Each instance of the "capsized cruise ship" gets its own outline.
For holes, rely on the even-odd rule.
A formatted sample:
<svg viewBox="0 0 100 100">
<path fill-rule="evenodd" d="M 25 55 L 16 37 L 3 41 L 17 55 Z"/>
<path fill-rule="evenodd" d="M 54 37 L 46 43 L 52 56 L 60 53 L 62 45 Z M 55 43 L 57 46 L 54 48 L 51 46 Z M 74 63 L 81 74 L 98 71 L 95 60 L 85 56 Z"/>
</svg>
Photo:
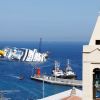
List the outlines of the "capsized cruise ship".
<svg viewBox="0 0 100 100">
<path fill-rule="evenodd" d="M 41 53 L 37 51 L 39 50 L 35 49 L 31 50 L 32 49 L 23 48 L 19 48 L 13 47 L 11 48 L 7 47 L 2 50 L 0 50 L 0 55 L 9 60 L 13 60 L 22 61 L 33 62 L 31 61 L 36 62 L 45 62 L 47 59 L 48 55 L 47 51 L 46 53 Z"/>
</svg>

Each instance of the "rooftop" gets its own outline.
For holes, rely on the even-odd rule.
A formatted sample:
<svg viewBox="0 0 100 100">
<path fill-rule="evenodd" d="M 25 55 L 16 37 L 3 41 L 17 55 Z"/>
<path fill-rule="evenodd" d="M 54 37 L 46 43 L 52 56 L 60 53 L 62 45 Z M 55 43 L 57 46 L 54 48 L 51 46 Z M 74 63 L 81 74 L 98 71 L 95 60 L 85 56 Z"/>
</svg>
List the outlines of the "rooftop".
<svg viewBox="0 0 100 100">
<path fill-rule="evenodd" d="M 60 100 L 82 100 L 82 98 L 78 96 L 71 96 L 67 97 Z"/>
<path fill-rule="evenodd" d="M 76 89 L 78 88 L 73 87 L 72 89 L 59 93 L 51 96 L 46 97 L 42 99 L 39 100 L 83 100 L 81 99 L 82 97 L 82 90 Z"/>
</svg>

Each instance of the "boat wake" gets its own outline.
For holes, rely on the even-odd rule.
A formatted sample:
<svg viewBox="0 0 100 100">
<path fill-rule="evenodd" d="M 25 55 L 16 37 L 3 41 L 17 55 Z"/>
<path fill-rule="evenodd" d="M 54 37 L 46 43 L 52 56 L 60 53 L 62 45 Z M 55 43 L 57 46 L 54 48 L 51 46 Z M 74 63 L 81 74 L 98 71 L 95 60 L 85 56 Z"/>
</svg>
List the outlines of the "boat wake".
<svg viewBox="0 0 100 100">
<path fill-rule="evenodd" d="M 20 76 L 12 75 L 14 74 L 10 74 L 6 76 L 18 79 L 20 78 Z"/>
</svg>

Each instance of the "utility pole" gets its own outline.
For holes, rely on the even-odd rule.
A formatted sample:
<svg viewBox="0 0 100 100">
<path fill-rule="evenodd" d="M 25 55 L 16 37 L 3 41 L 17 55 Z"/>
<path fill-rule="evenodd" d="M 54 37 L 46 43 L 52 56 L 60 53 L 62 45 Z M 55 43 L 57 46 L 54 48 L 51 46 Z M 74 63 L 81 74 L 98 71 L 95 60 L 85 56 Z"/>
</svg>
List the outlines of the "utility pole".
<svg viewBox="0 0 100 100">
<path fill-rule="evenodd" d="M 40 38 L 39 45 L 39 52 L 41 52 L 41 47 L 42 49 L 41 45 L 42 47 L 42 38 Z"/>
<path fill-rule="evenodd" d="M 44 87 L 45 89 L 44 84 L 44 74 L 43 76 L 43 85 L 42 90 L 43 88 L 43 95 L 42 93 L 44 99 Z"/>
</svg>

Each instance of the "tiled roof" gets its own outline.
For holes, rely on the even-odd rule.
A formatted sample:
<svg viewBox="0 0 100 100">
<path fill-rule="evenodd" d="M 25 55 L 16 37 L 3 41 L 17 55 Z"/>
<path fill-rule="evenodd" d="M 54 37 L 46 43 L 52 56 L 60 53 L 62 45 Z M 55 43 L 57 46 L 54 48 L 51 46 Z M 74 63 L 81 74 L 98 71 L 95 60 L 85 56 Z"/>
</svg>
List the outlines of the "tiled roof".
<svg viewBox="0 0 100 100">
<path fill-rule="evenodd" d="M 98 98 L 95 100 L 100 100 L 100 98 Z"/>
<path fill-rule="evenodd" d="M 39 100 L 83 100 L 81 99 L 82 95 L 82 90 L 76 89 L 78 88 L 73 87 L 72 89 L 59 93 L 48 97 L 46 97 L 42 99 Z"/>
<path fill-rule="evenodd" d="M 82 100 L 82 98 L 78 96 L 68 96 L 70 97 L 66 97 L 60 100 Z"/>
</svg>

